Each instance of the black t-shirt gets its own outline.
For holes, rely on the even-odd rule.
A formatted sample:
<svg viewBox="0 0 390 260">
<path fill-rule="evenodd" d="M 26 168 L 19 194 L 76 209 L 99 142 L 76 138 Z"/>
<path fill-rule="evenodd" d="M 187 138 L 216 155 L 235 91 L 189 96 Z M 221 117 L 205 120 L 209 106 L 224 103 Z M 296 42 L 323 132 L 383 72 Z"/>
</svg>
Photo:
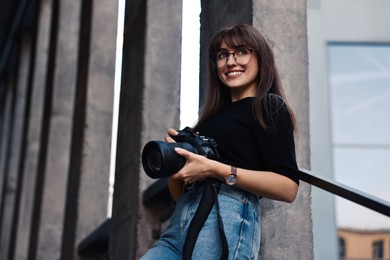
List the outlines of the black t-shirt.
<svg viewBox="0 0 390 260">
<path fill-rule="evenodd" d="M 268 117 L 265 121 L 269 127 L 265 129 L 257 122 L 253 114 L 252 103 L 254 98 L 248 97 L 224 106 L 218 114 L 211 119 L 199 125 L 195 129 L 200 135 L 215 139 L 221 158 L 218 160 L 223 163 L 250 170 L 270 171 L 284 175 L 299 184 L 299 180 L 297 174 L 298 169 L 296 161 L 294 137 L 291 120 L 285 105 L 279 106 L 278 112 L 274 114 L 272 119 Z M 276 98 L 272 102 L 279 102 L 281 99 Z M 272 106 L 277 104 L 269 104 Z"/>
</svg>

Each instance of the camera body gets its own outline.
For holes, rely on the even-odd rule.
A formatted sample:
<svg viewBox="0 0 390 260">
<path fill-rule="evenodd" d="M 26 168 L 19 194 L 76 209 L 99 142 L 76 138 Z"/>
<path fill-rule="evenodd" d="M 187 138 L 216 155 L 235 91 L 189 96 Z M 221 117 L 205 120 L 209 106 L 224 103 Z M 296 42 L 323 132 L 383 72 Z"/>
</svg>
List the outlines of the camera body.
<svg viewBox="0 0 390 260">
<path fill-rule="evenodd" d="M 150 177 L 154 179 L 167 177 L 179 171 L 186 163 L 186 159 L 176 153 L 174 149 L 177 147 L 185 149 L 189 151 L 206 157 L 215 160 L 219 158 L 219 154 L 217 149 L 217 145 L 214 139 L 198 135 L 189 127 L 187 127 L 182 130 L 178 131 L 178 135 L 172 137 L 177 143 L 169 143 L 161 141 L 149 141 L 144 147 L 142 153 L 142 164 L 146 174 Z"/>
</svg>

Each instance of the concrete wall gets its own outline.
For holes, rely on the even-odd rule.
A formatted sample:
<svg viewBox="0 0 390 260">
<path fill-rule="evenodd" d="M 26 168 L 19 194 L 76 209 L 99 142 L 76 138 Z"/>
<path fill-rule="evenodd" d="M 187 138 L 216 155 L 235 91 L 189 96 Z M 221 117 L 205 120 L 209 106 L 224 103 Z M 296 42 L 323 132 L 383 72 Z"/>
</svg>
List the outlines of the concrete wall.
<svg viewBox="0 0 390 260">
<path fill-rule="evenodd" d="M 86 85 L 85 102 L 85 123 L 79 127 L 84 128 L 83 151 L 82 157 L 83 159 L 82 167 L 80 170 L 82 174 L 80 180 L 78 204 L 78 213 L 79 217 L 77 223 L 76 243 L 82 239 L 102 222 L 107 215 L 107 204 L 103 202 L 108 201 L 109 170 L 110 162 L 112 122 L 112 116 L 114 93 L 114 82 L 117 27 L 116 21 L 117 19 L 118 3 L 115 1 L 95 0 L 92 7 L 86 9 L 90 11 L 90 33 L 86 35 L 89 39 L 88 43 L 88 67 L 85 74 Z M 102 201 L 95 206 L 91 201 Z"/>
<path fill-rule="evenodd" d="M 308 71 L 307 36 L 306 23 L 306 1 L 302 0 L 292 2 L 287 0 L 274 2 L 254 0 L 253 24 L 262 31 L 273 44 L 276 60 L 287 97 L 297 117 L 298 125 L 298 134 L 296 140 L 296 150 L 299 167 L 310 169 L 309 100 Z M 313 249 L 311 206 L 311 186 L 301 181 L 297 199 L 291 204 L 264 200 L 262 206 L 262 215 L 263 219 L 262 226 L 263 233 L 261 258 L 266 259 L 313 259 Z"/>
<path fill-rule="evenodd" d="M 27 13 L 29 24 L 20 26 L 21 35 L 15 38 L 14 52 L 19 61 L 17 70 L 12 70 L 15 63 L 14 58 L 8 61 L 7 70 L 14 73 L 1 78 L 1 91 L 5 91 L 6 103 L 1 105 L 1 170 L 0 174 L 1 194 L 0 259 L 76 259 L 77 244 L 107 217 L 108 188 L 111 138 L 117 18 L 117 1 L 59 1 L 43 0 L 29 2 Z"/>
<path fill-rule="evenodd" d="M 43 259 L 56 258 L 60 257 L 62 236 L 65 218 L 65 208 L 69 168 L 71 157 L 71 147 L 74 109 L 76 92 L 79 43 L 81 3 L 73 4 L 66 0 L 61 0 L 59 4 L 58 30 L 55 55 L 52 101 L 51 112 L 49 120 L 49 128 L 46 160 L 45 165 L 40 214 L 36 254 L 38 259 Z"/>
</svg>

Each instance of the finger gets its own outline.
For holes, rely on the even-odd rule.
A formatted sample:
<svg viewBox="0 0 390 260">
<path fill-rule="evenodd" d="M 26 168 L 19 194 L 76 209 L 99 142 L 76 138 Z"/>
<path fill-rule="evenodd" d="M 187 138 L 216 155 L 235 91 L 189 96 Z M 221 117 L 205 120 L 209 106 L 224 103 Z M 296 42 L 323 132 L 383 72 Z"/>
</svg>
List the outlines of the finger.
<svg viewBox="0 0 390 260">
<path fill-rule="evenodd" d="M 172 137 L 168 135 L 168 136 L 165 137 L 165 141 L 168 142 L 175 142 L 175 141 Z"/>
<path fill-rule="evenodd" d="M 178 133 L 175 129 L 171 128 L 170 127 L 167 131 L 168 135 L 172 136 L 176 136 Z"/>
<path fill-rule="evenodd" d="M 182 156 L 187 159 L 191 156 L 191 152 L 188 151 L 182 148 L 176 147 L 175 148 L 176 153 Z"/>
</svg>

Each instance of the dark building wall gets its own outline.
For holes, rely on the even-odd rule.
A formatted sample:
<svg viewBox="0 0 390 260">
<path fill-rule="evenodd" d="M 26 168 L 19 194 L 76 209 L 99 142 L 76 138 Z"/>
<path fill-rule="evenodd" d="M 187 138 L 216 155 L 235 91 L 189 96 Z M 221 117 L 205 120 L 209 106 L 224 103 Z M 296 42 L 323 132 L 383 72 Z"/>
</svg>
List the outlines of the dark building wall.
<svg viewBox="0 0 390 260">
<path fill-rule="evenodd" d="M 77 259 L 76 249 L 79 242 L 107 218 L 107 211 L 114 81 L 115 58 L 118 5 L 117 1 L 98 1 L 41 0 L 41 1 L 20 1 L 19 11 L 28 2 L 27 9 L 22 12 L 21 21 L 10 21 L 16 29 L 12 44 L 12 52 L 17 55 L 3 55 L 7 52 L 2 48 L 1 62 L 5 61 L 6 67 L 0 72 L 1 99 L 7 101 L 0 104 L 1 144 L 1 170 L 0 174 L 1 222 L 0 259 Z"/>
</svg>

